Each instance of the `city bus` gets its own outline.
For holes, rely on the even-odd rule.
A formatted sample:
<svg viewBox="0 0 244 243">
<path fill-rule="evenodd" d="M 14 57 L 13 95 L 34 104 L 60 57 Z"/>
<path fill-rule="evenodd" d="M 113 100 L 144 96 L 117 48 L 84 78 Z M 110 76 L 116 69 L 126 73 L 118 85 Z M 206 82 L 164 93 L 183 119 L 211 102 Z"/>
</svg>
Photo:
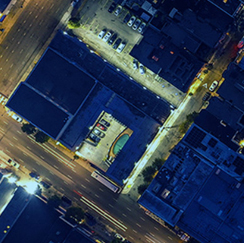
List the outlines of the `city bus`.
<svg viewBox="0 0 244 243">
<path fill-rule="evenodd" d="M 110 181 L 103 175 L 98 171 L 93 171 L 91 175 L 93 178 L 97 180 L 105 186 L 111 190 L 115 193 L 119 193 L 121 190 L 121 188 Z"/>
</svg>

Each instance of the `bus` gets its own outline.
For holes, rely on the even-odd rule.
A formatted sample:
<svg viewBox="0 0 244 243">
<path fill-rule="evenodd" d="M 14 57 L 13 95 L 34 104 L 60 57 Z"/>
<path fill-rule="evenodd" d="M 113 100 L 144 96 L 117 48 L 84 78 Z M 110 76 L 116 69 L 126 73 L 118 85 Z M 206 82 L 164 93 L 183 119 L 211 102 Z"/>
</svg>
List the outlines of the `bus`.
<svg viewBox="0 0 244 243">
<path fill-rule="evenodd" d="M 93 171 L 91 175 L 93 178 L 97 180 L 105 186 L 111 190 L 115 193 L 119 193 L 121 190 L 122 189 L 118 186 L 117 186 L 106 178 L 106 177 L 99 172 L 97 171 Z"/>
</svg>

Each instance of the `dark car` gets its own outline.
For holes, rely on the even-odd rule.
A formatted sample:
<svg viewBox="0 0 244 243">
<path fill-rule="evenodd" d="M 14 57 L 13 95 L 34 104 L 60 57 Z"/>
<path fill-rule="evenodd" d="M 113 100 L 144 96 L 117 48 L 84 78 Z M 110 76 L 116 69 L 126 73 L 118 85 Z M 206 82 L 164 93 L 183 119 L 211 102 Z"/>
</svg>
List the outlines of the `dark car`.
<svg viewBox="0 0 244 243">
<path fill-rule="evenodd" d="M 107 127 L 111 126 L 110 125 L 110 123 L 103 119 L 101 121 L 100 119 L 100 124 L 105 125 Z"/>
<path fill-rule="evenodd" d="M 49 182 L 45 181 L 41 181 L 40 183 L 44 188 L 48 189 L 52 186 L 51 185 Z"/>
<path fill-rule="evenodd" d="M 111 46 L 116 39 L 118 35 L 115 33 L 110 39 L 108 42 L 109 46 L 110 44 Z"/>
<path fill-rule="evenodd" d="M 64 204 L 66 206 L 71 206 L 72 202 L 70 199 L 65 196 L 64 196 L 60 199 L 62 199 L 62 204 Z"/>
<path fill-rule="evenodd" d="M 31 175 L 29 176 L 35 179 L 35 180 L 39 180 L 40 179 L 40 175 L 35 172 L 31 172 L 29 175 Z"/>
<path fill-rule="evenodd" d="M 117 49 L 122 40 L 123 39 L 118 38 L 115 42 L 113 46 L 113 49 Z"/>
<path fill-rule="evenodd" d="M 96 143 L 100 143 L 99 142 L 101 139 L 97 136 L 95 134 L 91 133 L 89 137 L 90 139 Z"/>
<path fill-rule="evenodd" d="M 123 23 L 127 23 L 130 19 L 131 18 L 131 14 L 129 12 L 125 17 L 123 21 Z"/>
<path fill-rule="evenodd" d="M 115 9 L 117 5 L 117 4 L 113 2 L 110 6 L 108 10 L 109 13 L 112 13 Z"/>
</svg>

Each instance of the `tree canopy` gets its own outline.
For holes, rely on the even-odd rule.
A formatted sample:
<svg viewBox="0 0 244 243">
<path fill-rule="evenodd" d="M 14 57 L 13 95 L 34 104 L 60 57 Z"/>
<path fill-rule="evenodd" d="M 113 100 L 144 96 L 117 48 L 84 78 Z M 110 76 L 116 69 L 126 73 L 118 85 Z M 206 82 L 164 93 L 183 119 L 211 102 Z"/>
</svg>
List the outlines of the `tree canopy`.
<svg viewBox="0 0 244 243">
<path fill-rule="evenodd" d="M 39 131 L 34 135 L 35 137 L 36 142 L 40 143 L 44 143 L 48 141 L 50 137 L 41 131 Z"/>
<path fill-rule="evenodd" d="M 84 218 L 84 212 L 82 208 L 80 207 L 71 207 L 67 209 L 65 216 L 65 218 L 69 219 L 71 218 L 76 220 L 74 221 L 81 222 Z"/>
<path fill-rule="evenodd" d="M 36 129 L 34 125 L 33 127 L 33 125 L 29 123 L 26 123 L 22 125 L 21 129 L 23 132 L 28 134 L 28 135 L 32 134 L 36 132 Z"/>
</svg>

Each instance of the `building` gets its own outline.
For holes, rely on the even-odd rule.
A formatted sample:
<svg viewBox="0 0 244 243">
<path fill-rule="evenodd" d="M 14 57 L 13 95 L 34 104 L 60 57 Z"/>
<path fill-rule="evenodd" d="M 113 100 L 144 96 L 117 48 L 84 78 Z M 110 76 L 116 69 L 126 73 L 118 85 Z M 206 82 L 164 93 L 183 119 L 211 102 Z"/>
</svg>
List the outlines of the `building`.
<svg viewBox="0 0 244 243">
<path fill-rule="evenodd" d="M 47 50 L 25 82 L 21 83 L 10 98 L 6 106 L 42 131 L 68 148 L 74 151 L 80 156 L 87 159 L 119 184 L 123 185 L 123 180 L 127 178 L 134 167 L 134 163 L 139 159 L 158 131 L 158 127 L 162 125 L 170 114 L 170 105 L 148 90 L 142 87 L 98 56 L 77 39 L 59 32 L 52 42 Z"/>
<path fill-rule="evenodd" d="M 236 130 L 213 115 L 207 110 L 202 111 L 186 134 L 182 140 L 175 148 L 150 185 L 140 198 L 138 202 L 145 211 L 149 215 L 163 225 L 169 226 L 180 229 L 201 242 L 210 242 L 212 243 L 243 242 L 244 236 L 243 230 L 244 226 L 244 220 L 239 216 L 244 206 L 244 186 L 243 182 L 244 172 L 244 157 L 239 152 L 240 145 L 233 139 L 236 135 Z"/>
</svg>

